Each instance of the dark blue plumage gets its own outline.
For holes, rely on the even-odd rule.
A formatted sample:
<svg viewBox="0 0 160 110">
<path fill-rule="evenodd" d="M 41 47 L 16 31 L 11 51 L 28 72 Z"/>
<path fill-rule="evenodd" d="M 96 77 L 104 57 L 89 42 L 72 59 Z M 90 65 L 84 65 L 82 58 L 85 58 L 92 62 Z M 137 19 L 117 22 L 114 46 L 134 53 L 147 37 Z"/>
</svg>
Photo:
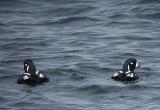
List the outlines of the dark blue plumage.
<svg viewBox="0 0 160 110">
<path fill-rule="evenodd" d="M 122 70 L 117 72 L 118 73 L 113 74 L 113 76 L 111 78 L 115 80 L 122 81 L 133 81 L 139 79 L 139 77 L 134 71 L 136 67 L 139 67 L 137 60 L 133 58 L 129 58 L 129 59 L 125 61 L 123 66 Z"/>
<path fill-rule="evenodd" d="M 23 69 L 24 67 L 24 73 L 23 73 L 18 76 L 17 83 L 20 84 L 39 84 L 44 82 L 48 82 L 49 80 L 49 78 L 45 75 L 41 73 L 38 71 L 36 71 L 36 68 L 33 62 L 31 61 L 33 60 L 27 59 L 24 61 Z"/>
</svg>

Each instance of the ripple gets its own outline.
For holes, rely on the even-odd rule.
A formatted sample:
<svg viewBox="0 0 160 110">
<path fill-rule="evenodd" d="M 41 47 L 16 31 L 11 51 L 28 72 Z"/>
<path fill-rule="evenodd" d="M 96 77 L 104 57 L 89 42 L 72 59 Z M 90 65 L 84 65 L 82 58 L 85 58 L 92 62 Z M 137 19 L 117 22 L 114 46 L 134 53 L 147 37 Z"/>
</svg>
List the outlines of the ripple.
<svg viewBox="0 0 160 110">
<path fill-rule="evenodd" d="M 71 75 L 71 79 L 76 80 L 74 81 L 81 80 L 85 79 L 85 76 L 81 76 L 76 73 L 74 73 Z"/>
<path fill-rule="evenodd" d="M 78 17 L 74 16 L 76 17 L 69 17 L 61 19 L 55 22 L 55 23 L 62 24 L 74 22 L 80 21 L 81 23 L 82 21 L 89 22 L 95 22 L 100 20 L 95 18 L 89 17 L 80 17 L 76 16 Z"/>
<path fill-rule="evenodd" d="M 160 3 L 160 1 L 158 0 L 150 1 L 152 0 L 141 0 L 137 3 L 145 4 L 156 3 Z"/>
<path fill-rule="evenodd" d="M 159 0 L 113 0 L 111 1 L 99 0 L 20 0 L 1 0 L 0 3 L 0 58 L 0 81 L 1 79 L 0 88 L 0 103 L 1 101 L 0 109 L 13 109 L 17 110 L 26 109 L 46 109 L 50 110 L 54 109 L 67 110 L 96 110 L 100 108 L 102 109 L 117 110 L 117 109 L 124 110 L 135 109 L 139 108 L 141 110 L 148 109 L 158 109 L 159 105 L 159 92 L 160 88 L 159 73 L 159 53 L 160 46 L 159 43 L 160 39 L 159 24 L 160 13 L 159 12 Z M 50 78 L 50 82 L 39 86 L 32 87 L 24 85 L 18 85 L 16 81 L 18 73 L 22 71 L 21 68 L 23 60 L 30 57 L 35 63 L 38 69 L 44 72 Z M 110 78 L 112 73 L 121 69 L 122 61 L 129 57 L 137 58 L 141 66 L 141 68 L 136 69 L 137 74 L 141 77 L 138 81 L 132 82 L 123 82 L 115 81 Z"/>
<path fill-rule="evenodd" d="M 160 13 L 152 13 L 148 14 L 139 14 L 138 16 L 142 18 L 142 17 L 148 19 L 158 19 L 156 20 L 160 19 Z"/>
</svg>

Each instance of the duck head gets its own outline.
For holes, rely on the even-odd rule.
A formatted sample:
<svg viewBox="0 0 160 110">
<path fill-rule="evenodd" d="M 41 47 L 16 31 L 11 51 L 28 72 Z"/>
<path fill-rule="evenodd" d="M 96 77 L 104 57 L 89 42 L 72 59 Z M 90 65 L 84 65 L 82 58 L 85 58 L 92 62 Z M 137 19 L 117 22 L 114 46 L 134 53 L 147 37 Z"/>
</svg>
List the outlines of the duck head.
<svg viewBox="0 0 160 110">
<path fill-rule="evenodd" d="M 29 73 L 29 74 L 34 76 L 36 72 L 36 68 L 33 62 L 31 61 L 33 60 L 27 59 L 24 61 L 24 69 L 25 73 Z"/>
<path fill-rule="evenodd" d="M 124 62 L 122 71 L 125 73 L 128 72 L 134 72 L 135 68 L 138 68 L 139 66 L 139 65 L 136 59 L 132 58 L 127 59 L 125 62 Z"/>
</svg>

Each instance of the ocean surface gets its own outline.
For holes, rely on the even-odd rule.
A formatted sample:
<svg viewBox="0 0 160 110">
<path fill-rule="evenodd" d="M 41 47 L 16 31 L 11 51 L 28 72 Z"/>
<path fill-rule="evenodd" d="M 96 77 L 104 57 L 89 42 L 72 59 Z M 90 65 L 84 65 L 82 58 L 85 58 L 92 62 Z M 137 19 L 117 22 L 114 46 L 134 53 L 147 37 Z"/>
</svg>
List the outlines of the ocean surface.
<svg viewBox="0 0 160 110">
<path fill-rule="evenodd" d="M 160 110 L 160 0 L 0 0 L 0 110 Z M 38 70 L 44 71 L 50 79 L 50 82 L 35 86 L 19 85 L 16 82 L 18 74 L 24 71 L 22 69 L 23 61 L 28 58 L 33 60 Z M 112 74 L 122 69 L 123 62 L 130 57 L 136 58 L 141 66 L 142 67 L 135 70 L 140 77 L 140 80 L 133 82 L 122 82 L 114 81 L 110 78 Z"/>
</svg>

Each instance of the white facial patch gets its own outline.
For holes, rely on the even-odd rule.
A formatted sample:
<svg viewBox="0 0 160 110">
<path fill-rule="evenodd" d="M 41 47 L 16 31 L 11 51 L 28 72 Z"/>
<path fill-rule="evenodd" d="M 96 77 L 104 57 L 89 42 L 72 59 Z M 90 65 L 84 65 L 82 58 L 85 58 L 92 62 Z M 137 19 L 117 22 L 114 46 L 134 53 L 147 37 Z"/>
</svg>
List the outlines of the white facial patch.
<svg viewBox="0 0 160 110">
<path fill-rule="evenodd" d="M 133 62 L 131 62 L 131 65 L 133 65 Z"/>
</svg>

